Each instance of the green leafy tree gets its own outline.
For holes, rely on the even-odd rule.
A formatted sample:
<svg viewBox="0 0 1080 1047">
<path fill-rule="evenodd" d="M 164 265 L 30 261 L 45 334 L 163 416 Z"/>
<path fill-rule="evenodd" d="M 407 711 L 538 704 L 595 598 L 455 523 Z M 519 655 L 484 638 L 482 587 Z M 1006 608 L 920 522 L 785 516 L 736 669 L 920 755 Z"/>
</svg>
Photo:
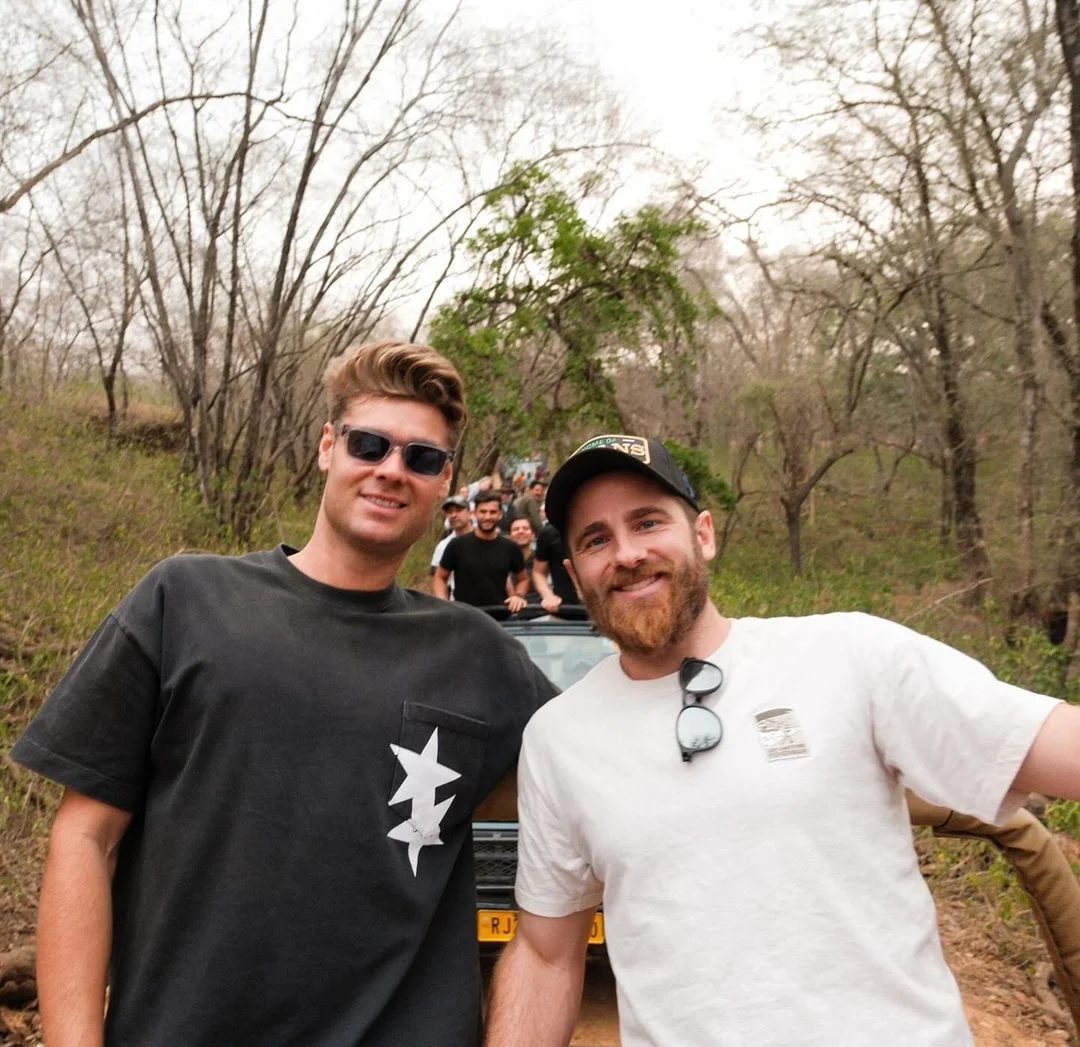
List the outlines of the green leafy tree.
<svg viewBox="0 0 1080 1047">
<path fill-rule="evenodd" d="M 659 380 L 679 388 L 696 356 L 698 323 L 715 308 L 711 299 L 690 288 L 681 269 L 681 245 L 705 229 L 696 217 L 669 213 L 652 204 L 617 218 L 607 230 L 593 229 L 568 191 L 537 165 L 520 166 L 500 189 L 486 197 L 487 222 L 468 244 L 477 273 L 473 286 L 442 307 L 433 321 L 429 340 L 459 365 L 469 390 L 476 469 L 490 470 L 499 454 L 524 449 L 533 443 L 559 448 L 581 430 L 611 427 L 626 430 L 627 422 L 617 400 L 613 378 L 622 364 L 647 360 Z"/>
<path fill-rule="evenodd" d="M 737 498 L 729 483 L 713 471 L 704 452 L 699 449 L 689 447 L 674 441 L 668 440 L 663 442 L 676 463 L 689 479 L 696 493 L 699 503 L 705 503 L 728 512 L 733 511 L 737 505 Z"/>
</svg>

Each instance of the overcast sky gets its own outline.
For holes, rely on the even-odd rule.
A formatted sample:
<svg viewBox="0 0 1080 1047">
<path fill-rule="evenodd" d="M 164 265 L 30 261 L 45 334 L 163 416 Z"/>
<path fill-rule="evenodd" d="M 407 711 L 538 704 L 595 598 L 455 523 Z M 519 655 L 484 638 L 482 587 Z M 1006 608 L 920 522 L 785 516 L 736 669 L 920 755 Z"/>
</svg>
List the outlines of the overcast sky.
<svg viewBox="0 0 1080 1047">
<path fill-rule="evenodd" d="M 706 180 L 710 188 L 742 181 L 751 185 L 769 176 L 756 166 L 755 145 L 743 138 L 723 112 L 741 102 L 752 102 L 770 88 L 763 61 L 752 56 L 744 30 L 776 14 L 783 0 L 736 0 L 727 4 L 697 0 L 659 0 L 646 4 L 637 0 L 464 0 L 464 17 L 486 25 L 521 32 L 535 26 L 553 30 L 584 57 L 598 65 L 625 99 L 626 111 L 635 124 L 653 131 L 655 145 L 685 161 L 708 164 Z"/>
</svg>

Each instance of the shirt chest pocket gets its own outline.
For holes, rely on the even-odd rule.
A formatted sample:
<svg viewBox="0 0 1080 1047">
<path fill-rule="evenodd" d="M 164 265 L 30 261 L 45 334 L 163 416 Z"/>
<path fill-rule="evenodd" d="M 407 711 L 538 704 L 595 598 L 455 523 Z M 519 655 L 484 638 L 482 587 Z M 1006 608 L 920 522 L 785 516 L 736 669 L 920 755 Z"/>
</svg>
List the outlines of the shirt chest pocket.
<svg viewBox="0 0 1080 1047">
<path fill-rule="evenodd" d="M 417 824 L 431 823 L 445 829 L 468 821 L 479 798 L 477 794 L 484 760 L 489 727 L 487 721 L 416 702 L 404 702 L 398 742 L 391 747 L 396 759 L 389 797 L 390 805 Z"/>
</svg>

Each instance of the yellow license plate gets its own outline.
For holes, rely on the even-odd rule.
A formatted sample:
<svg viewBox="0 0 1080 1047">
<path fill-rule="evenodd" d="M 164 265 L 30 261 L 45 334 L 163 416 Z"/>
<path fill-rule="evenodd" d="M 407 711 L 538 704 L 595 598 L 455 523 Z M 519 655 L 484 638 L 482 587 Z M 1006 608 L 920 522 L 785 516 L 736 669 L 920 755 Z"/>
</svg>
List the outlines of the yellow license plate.
<svg viewBox="0 0 1080 1047">
<path fill-rule="evenodd" d="M 478 941 L 483 942 L 507 942 L 513 937 L 517 926 L 517 914 L 515 910 L 477 910 Z M 603 944 L 605 940 L 604 933 L 604 919 L 602 913 L 595 913 L 590 931 L 589 944 Z"/>
</svg>

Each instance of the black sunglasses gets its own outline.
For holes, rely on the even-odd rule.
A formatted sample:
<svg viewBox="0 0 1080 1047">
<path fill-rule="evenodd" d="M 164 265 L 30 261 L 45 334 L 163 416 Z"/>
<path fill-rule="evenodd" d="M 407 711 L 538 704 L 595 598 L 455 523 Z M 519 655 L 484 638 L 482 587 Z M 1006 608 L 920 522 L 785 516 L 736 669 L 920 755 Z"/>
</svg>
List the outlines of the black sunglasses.
<svg viewBox="0 0 1080 1047">
<path fill-rule="evenodd" d="M 367 464 L 376 464 L 383 461 L 394 449 L 400 449 L 405 466 L 416 474 L 432 477 L 440 474 L 448 462 L 453 460 L 455 451 L 420 442 L 397 444 L 384 434 L 374 431 L 356 428 L 344 423 L 336 423 L 334 432 L 346 438 L 346 448 L 349 455 Z"/>
<path fill-rule="evenodd" d="M 683 693 L 683 703 L 676 720 L 676 735 L 683 762 L 690 762 L 694 754 L 710 750 L 719 744 L 723 734 L 722 723 L 717 713 L 709 707 L 701 704 L 702 699 L 721 689 L 724 678 L 722 670 L 711 662 L 699 659 L 687 658 L 682 663 L 679 670 L 679 684 Z"/>
</svg>

